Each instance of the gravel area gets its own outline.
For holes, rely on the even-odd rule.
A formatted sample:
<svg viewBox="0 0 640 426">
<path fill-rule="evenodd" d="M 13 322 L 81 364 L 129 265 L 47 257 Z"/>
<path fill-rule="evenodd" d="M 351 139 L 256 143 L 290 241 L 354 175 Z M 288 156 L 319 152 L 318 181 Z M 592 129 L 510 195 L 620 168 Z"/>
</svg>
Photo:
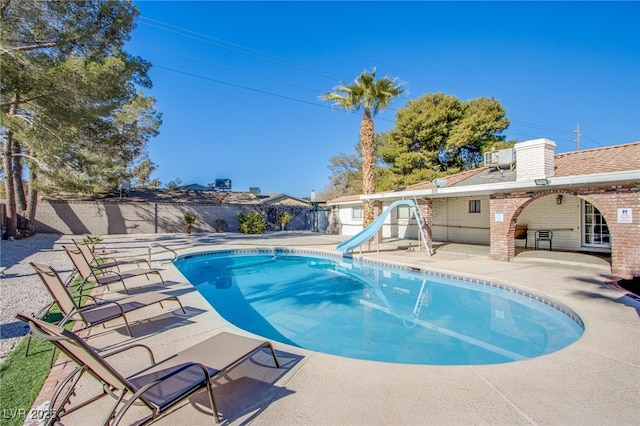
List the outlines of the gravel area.
<svg viewBox="0 0 640 426">
<path fill-rule="evenodd" d="M 12 240 L 0 240 L 0 267 L 5 267 L 4 273 L 0 278 L 0 364 L 28 331 L 28 326 L 22 322 L 15 319 L 15 315 L 19 312 L 30 314 L 39 312 L 42 308 L 51 303 L 51 297 L 31 266 L 29 262 L 36 262 L 54 267 L 65 281 L 73 270 L 71 261 L 63 250 L 63 245 L 73 245 L 72 238 L 77 238 L 82 236 L 51 234 L 37 234 L 28 238 Z M 140 256 L 147 253 L 148 241 L 128 237 L 124 242 L 122 236 L 108 236 L 98 247 L 118 252 L 118 256 L 125 256 L 133 254 Z"/>
<path fill-rule="evenodd" d="M 0 279 L 0 363 L 4 359 L 27 332 L 28 326 L 22 322 L 15 319 L 17 312 L 34 313 L 50 303 L 51 298 L 32 268 L 29 262 L 38 262 L 53 266 L 65 278 L 71 271 L 71 263 L 62 248 L 63 244 L 71 243 L 70 237 L 56 234 L 38 234 L 28 238 L 13 240 L 0 240 L 0 266 L 6 269 Z"/>
</svg>

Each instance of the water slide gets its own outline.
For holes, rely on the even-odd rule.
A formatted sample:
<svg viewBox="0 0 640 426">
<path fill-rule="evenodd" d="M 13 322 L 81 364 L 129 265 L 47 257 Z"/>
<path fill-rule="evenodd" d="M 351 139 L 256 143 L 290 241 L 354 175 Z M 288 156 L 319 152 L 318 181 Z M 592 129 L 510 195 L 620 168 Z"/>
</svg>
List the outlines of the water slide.
<svg viewBox="0 0 640 426">
<path fill-rule="evenodd" d="M 416 209 L 416 203 L 412 200 L 399 200 L 394 202 L 386 209 L 368 226 L 360 232 L 336 247 L 336 250 L 341 253 L 346 253 L 362 245 L 375 236 L 378 231 L 383 225 L 386 218 L 392 211 L 396 207 L 402 205 L 406 205 Z"/>
</svg>

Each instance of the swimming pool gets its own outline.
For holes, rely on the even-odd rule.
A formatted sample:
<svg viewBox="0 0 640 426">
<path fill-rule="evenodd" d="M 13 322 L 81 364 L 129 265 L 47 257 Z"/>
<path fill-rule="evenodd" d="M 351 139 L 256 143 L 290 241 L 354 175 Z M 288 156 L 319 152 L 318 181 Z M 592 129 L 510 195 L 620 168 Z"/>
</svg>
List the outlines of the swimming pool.
<svg viewBox="0 0 640 426">
<path fill-rule="evenodd" d="M 244 249 L 202 253 L 184 256 L 175 261 L 175 266 L 225 319 L 241 328 L 269 339 L 319 352 L 360 359 L 399 363 L 442 365 L 472 365 L 505 363 L 544 355 L 557 351 L 578 340 L 584 331 L 582 321 L 570 308 L 539 295 L 498 284 L 414 271 L 409 268 L 367 262 L 318 252 L 286 249 Z"/>
</svg>

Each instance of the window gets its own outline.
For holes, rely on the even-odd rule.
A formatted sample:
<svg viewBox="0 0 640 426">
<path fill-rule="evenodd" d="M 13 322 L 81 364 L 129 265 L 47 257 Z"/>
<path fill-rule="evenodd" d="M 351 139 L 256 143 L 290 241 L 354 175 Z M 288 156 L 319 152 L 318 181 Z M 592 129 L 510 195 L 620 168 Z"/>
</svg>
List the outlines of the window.
<svg viewBox="0 0 640 426">
<path fill-rule="evenodd" d="M 410 207 L 408 206 L 398 206 L 397 209 L 397 218 L 400 219 L 410 219 L 412 216 L 412 212 Z"/>
<path fill-rule="evenodd" d="M 352 219 L 361 220 L 363 219 L 363 208 L 361 207 L 353 207 L 352 210 Z"/>
<path fill-rule="evenodd" d="M 469 213 L 480 213 L 481 211 L 481 204 L 480 200 L 469 200 Z"/>
</svg>

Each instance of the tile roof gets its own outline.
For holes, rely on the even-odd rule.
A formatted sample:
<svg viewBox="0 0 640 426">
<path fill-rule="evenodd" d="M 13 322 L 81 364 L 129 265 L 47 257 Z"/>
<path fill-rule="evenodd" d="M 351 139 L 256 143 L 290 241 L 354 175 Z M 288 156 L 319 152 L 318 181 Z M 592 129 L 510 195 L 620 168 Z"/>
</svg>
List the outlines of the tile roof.
<svg viewBox="0 0 640 426">
<path fill-rule="evenodd" d="M 555 171 L 554 177 L 577 176 L 611 172 L 630 171 L 638 170 L 640 179 L 640 142 L 631 143 L 586 150 L 576 151 L 554 155 Z M 515 181 L 517 170 L 503 170 L 501 174 L 497 169 L 489 167 L 480 167 L 443 177 L 448 181 L 445 187 L 464 186 Z M 395 192 L 432 189 L 436 188 L 432 181 L 424 181 Z M 330 204 L 359 201 L 359 195 L 350 195 L 331 200 Z"/>
<path fill-rule="evenodd" d="M 330 203 L 342 203 L 355 202 L 360 201 L 360 195 L 346 195 L 348 196 L 343 196 L 333 199 L 330 200 Z"/>
<path fill-rule="evenodd" d="M 624 171 L 640 170 L 640 142 L 611 146 L 595 149 L 576 151 L 555 155 L 555 173 L 554 177 L 561 177 L 602 173 Z"/>
<path fill-rule="evenodd" d="M 454 174 L 443 177 L 448 181 L 445 187 L 457 186 L 456 185 L 464 181 L 490 169 L 487 167 L 474 168 L 476 169 L 467 170 Z M 427 181 L 408 186 L 405 190 L 409 191 L 414 190 L 433 189 L 437 187 L 431 181 Z"/>
</svg>

